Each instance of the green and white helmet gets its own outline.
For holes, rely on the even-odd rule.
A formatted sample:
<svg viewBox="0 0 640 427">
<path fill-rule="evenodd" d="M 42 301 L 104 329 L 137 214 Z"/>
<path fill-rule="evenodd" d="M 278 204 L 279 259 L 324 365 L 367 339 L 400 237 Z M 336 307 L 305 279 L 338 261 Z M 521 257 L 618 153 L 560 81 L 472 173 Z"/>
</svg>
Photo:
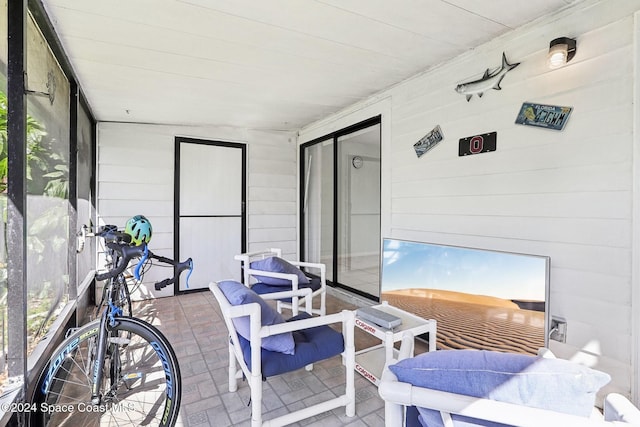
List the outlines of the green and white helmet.
<svg viewBox="0 0 640 427">
<path fill-rule="evenodd" d="M 152 236 L 152 227 L 150 222 L 145 216 L 141 215 L 136 215 L 127 221 L 125 228 L 125 233 L 131 236 L 131 243 L 137 246 L 143 243 L 149 243 Z"/>
</svg>

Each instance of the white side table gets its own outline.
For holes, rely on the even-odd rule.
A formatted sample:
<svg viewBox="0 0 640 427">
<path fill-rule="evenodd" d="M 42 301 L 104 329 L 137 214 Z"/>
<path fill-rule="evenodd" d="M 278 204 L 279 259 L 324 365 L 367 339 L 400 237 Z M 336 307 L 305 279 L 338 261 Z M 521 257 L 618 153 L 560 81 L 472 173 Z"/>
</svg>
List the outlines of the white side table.
<svg viewBox="0 0 640 427">
<path fill-rule="evenodd" d="M 394 347 L 394 343 L 401 340 L 405 332 L 410 332 L 414 337 L 425 333 L 429 333 L 428 351 L 436 351 L 436 341 L 437 321 L 432 319 L 425 319 L 390 305 L 385 300 L 381 304 L 372 307 L 376 309 L 396 316 L 402 319 L 402 324 L 393 329 L 386 329 L 365 320 L 356 317 L 355 326 L 380 339 L 383 343 L 356 352 L 355 370 L 377 386 L 386 363 L 397 356 L 397 351 Z"/>
</svg>

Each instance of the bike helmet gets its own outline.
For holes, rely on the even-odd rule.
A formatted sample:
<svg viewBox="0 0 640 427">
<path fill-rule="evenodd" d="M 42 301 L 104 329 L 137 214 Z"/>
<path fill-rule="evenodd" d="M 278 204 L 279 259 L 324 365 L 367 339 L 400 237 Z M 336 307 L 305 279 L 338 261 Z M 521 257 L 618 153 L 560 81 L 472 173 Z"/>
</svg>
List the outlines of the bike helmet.
<svg viewBox="0 0 640 427">
<path fill-rule="evenodd" d="M 131 236 L 131 243 L 137 246 L 143 243 L 149 243 L 152 235 L 152 227 L 150 222 L 145 216 L 141 215 L 136 215 L 128 220 L 125 227 L 125 233 Z"/>
</svg>

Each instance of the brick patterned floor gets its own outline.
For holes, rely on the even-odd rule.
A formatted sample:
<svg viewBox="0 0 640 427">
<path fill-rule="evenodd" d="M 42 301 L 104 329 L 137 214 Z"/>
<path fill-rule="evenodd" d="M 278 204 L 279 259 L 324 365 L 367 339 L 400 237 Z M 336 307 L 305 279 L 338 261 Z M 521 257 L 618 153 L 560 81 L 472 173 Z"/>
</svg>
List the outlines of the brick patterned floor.
<svg viewBox="0 0 640 427">
<path fill-rule="evenodd" d="M 217 303 L 211 292 L 207 291 L 137 303 L 133 313 L 159 327 L 171 342 L 179 359 L 182 377 L 183 391 L 178 426 L 213 426 L 218 427 L 250 425 L 249 389 L 248 384 L 240 382 L 238 391 L 233 393 L 228 392 L 228 337 Z M 343 393 L 344 371 L 340 357 L 315 364 L 312 373 L 302 370 L 270 378 L 264 383 L 263 416 L 265 420 Z M 356 373 L 356 416 L 352 418 L 345 417 L 344 407 L 302 421 L 294 426 L 384 426 L 384 404 L 375 386 Z M 354 309 L 356 306 L 332 295 L 327 295 L 327 313 L 333 313 L 343 309 Z M 356 328 L 356 351 L 380 342 Z"/>
</svg>

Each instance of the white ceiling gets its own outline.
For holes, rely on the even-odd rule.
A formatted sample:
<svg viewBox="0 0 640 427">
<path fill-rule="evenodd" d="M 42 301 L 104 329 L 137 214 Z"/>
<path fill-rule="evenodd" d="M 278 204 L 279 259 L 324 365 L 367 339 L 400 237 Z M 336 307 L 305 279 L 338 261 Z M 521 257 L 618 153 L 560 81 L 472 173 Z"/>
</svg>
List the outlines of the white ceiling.
<svg viewBox="0 0 640 427">
<path fill-rule="evenodd" d="M 222 125 L 256 129 L 296 130 L 437 64 L 445 61 L 530 21 L 576 1 L 569 0 L 174 0 L 42 0 L 97 120 L 154 123 Z"/>
</svg>

